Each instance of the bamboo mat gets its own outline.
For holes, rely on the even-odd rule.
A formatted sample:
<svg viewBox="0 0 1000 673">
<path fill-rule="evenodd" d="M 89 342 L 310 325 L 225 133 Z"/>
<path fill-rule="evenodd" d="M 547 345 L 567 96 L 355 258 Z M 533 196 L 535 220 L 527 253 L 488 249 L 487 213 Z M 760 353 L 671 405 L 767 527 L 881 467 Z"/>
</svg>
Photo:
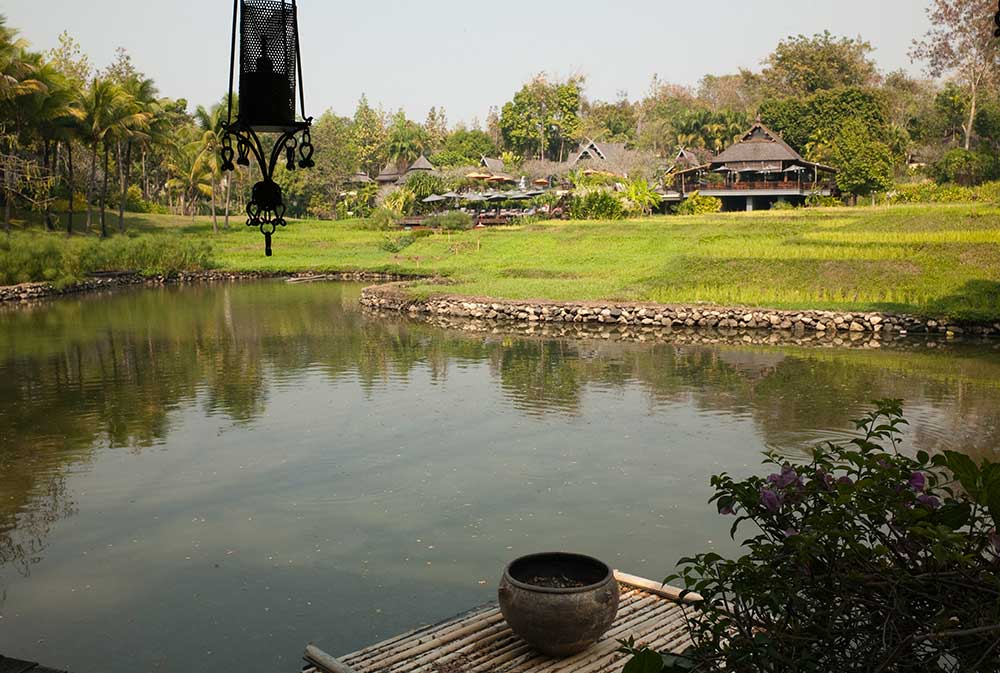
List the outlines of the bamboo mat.
<svg viewBox="0 0 1000 673">
<path fill-rule="evenodd" d="M 678 591 L 655 582 L 615 571 L 620 587 L 620 605 L 616 619 L 611 628 L 596 645 L 582 653 L 565 659 L 553 659 L 537 653 L 511 632 L 495 603 L 481 607 L 436 625 L 424 627 L 338 658 L 357 673 L 609 673 L 620 673 L 628 657 L 617 652 L 619 639 L 634 637 L 637 642 L 662 652 L 683 650 L 688 644 L 683 605 L 701 597 L 695 596 L 682 600 Z M 321 669 L 308 666 L 303 673 L 323 673 Z"/>
</svg>

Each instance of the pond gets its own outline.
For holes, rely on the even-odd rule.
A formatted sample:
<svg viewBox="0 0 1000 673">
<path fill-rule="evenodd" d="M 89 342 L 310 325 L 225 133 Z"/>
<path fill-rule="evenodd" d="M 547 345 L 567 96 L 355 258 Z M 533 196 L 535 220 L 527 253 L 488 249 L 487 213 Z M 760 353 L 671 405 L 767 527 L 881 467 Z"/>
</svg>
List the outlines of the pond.
<svg viewBox="0 0 1000 673">
<path fill-rule="evenodd" d="M 0 652 L 83 673 L 217 670 L 224 665 L 261 673 L 298 671 L 301 649 L 312 640 L 336 655 L 490 600 L 504 562 L 520 554 L 556 548 L 591 553 L 624 570 L 660 580 L 680 556 L 709 548 L 732 552 L 725 522 L 706 503 L 712 473 L 754 471 L 768 448 L 799 458 L 814 442 L 849 437 L 850 423 L 878 397 L 904 397 L 908 416 L 907 448 L 964 450 L 978 457 L 1000 458 L 1000 344 L 911 344 L 874 350 L 617 343 L 597 339 L 570 341 L 446 331 L 414 322 L 368 316 L 358 308 L 359 286 L 348 284 L 291 285 L 279 282 L 148 289 L 66 299 L 0 312 Z"/>
</svg>

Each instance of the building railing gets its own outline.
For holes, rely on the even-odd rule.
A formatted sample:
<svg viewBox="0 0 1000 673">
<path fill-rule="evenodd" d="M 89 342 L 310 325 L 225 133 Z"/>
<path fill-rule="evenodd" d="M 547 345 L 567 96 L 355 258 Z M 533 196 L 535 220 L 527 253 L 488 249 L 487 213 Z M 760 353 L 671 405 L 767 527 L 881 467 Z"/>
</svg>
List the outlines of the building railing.
<svg viewBox="0 0 1000 673">
<path fill-rule="evenodd" d="M 771 190 L 775 191 L 800 190 L 804 192 L 836 190 L 835 183 L 822 181 L 817 182 L 809 181 L 739 181 L 741 182 L 689 184 L 684 185 L 684 192 L 691 192 L 696 190 L 705 191 L 767 191 Z M 681 182 L 675 182 L 675 188 L 681 189 Z"/>
</svg>

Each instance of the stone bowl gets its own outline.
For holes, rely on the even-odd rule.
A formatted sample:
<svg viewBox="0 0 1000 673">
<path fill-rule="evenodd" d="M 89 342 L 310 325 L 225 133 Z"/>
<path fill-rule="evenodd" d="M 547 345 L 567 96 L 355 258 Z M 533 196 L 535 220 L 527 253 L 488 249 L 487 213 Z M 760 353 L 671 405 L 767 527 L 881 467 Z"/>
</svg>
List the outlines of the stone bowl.
<svg viewBox="0 0 1000 673">
<path fill-rule="evenodd" d="M 558 552 L 526 555 L 510 563 L 503 572 L 498 591 L 501 612 L 513 632 L 538 651 L 551 657 L 566 657 L 582 652 L 598 641 L 614 622 L 619 604 L 618 584 L 611 569 L 601 561 L 584 555 Z"/>
</svg>

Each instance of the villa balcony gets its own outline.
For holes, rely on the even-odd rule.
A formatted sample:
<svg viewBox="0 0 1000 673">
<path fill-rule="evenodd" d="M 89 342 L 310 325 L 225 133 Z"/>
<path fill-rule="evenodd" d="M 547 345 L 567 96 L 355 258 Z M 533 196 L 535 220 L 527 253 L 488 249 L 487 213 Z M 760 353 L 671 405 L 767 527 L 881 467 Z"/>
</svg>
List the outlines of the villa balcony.
<svg viewBox="0 0 1000 673">
<path fill-rule="evenodd" d="M 823 181 L 818 182 L 780 181 L 743 181 L 721 184 L 713 184 L 699 185 L 697 188 L 702 195 L 718 197 L 737 196 L 807 196 L 813 194 L 828 196 L 835 194 L 836 190 L 835 184 Z M 687 192 L 695 191 L 691 185 L 686 188 Z"/>
</svg>

